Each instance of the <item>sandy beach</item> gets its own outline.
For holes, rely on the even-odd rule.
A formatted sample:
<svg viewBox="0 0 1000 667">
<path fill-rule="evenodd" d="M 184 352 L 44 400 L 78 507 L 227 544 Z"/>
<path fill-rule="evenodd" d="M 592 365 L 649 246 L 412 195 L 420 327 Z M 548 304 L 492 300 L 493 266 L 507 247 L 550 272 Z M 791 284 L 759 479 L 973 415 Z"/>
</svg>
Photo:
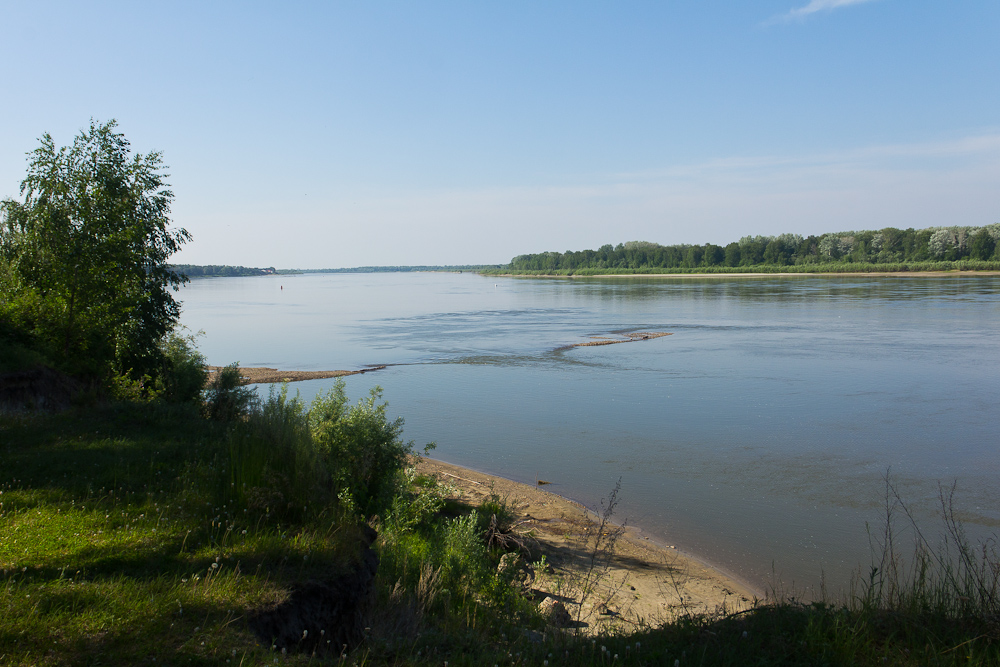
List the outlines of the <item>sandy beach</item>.
<svg viewBox="0 0 1000 667">
<path fill-rule="evenodd" d="M 538 571 L 531 587 L 536 600 L 549 596 L 563 603 L 576 625 L 585 631 L 604 631 L 616 625 L 632 627 L 657 624 L 686 613 L 737 611 L 749 607 L 760 594 L 744 584 L 667 545 L 655 544 L 634 527 L 626 527 L 605 569 L 598 557 L 597 567 L 591 567 L 596 521 L 594 513 L 577 503 L 548 492 L 541 486 L 527 485 L 424 457 L 418 461 L 418 471 L 452 487 L 452 496 L 474 506 L 492 493 L 509 499 L 522 523 L 519 530 L 531 535 L 550 567 L 548 571 Z M 585 595 L 590 580 L 596 583 L 590 593 Z"/>
</svg>

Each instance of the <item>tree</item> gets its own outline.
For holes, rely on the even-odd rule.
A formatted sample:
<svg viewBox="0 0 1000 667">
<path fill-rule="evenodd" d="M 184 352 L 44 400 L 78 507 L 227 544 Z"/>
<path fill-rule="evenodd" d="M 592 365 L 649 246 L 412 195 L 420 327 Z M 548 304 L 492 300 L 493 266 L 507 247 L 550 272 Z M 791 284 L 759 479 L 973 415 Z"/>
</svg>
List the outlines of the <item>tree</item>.
<svg viewBox="0 0 1000 667">
<path fill-rule="evenodd" d="M 996 246 L 996 242 L 990 233 L 990 230 L 985 227 L 973 234 L 969 243 L 970 257 L 977 260 L 986 260 L 990 259 L 994 252 Z"/>
<path fill-rule="evenodd" d="M 0 313 L 31 334 L 49 356 L 77 372 L 105 379 L 114 375 L 136 379 L 158 375 L 163 363 L 162 340 L 176 325 L 180 310 L 169 289 L 176 290 L 188 279 L 169 270 L 166 260 L 190 238 L 185 229 L 169 230 L 169 210 L 173 195 L 167 186 L 160 152 L 131 155 L 130 144 L 111 121 L 101 124 L 91 119 L 90 128 L 80 133 L 69 147 L 57 148 L 48 132 L 41 137 L 39 147 L 29 153 L 28 176 L 21 182 L 22 203 L 12 199 L 3 200 L 0 227 L 0 263 L 6 283 Z"/>
</svg>

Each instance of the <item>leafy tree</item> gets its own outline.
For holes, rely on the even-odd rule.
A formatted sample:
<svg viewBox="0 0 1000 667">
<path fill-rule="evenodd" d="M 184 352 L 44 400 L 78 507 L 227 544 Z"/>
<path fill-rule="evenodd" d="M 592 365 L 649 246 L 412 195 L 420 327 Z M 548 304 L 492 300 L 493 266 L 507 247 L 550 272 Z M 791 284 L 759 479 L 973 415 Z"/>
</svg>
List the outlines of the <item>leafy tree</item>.
<svg viewBox="0 0 1000 667">
<path fill-rule="evenodd" d="M 739 265 L 741 260 L 741 253 L 739 244 L 735 242 L 730 242 L 725 248 L 725 265 L 731 267 L 735 267 Z"/>
<path fill-rule="evenodd" d="M 115 120 L 102 124 L 92 120 L 88 129 L 81 132 L 68 147 L 57 148 L 48 132 L 41 137 L 39 147 L 29 153 L 28 175 L 21 183 L 22 202 L 11 199 L 3 200 L 0 227 L 0 270 L 5 284 L 0 303 L 0 314 L 31 335 L 37 347 L 69 370 L 105 380 L 114 375 L 135 380 L 157 376 L 163 367 L 162 341 L 178 322 L 179 305 L 170 294 L 188 279 L 169 270 L 166 260 L 191 237 L 184 229 L 170 230 L 168 214 L 173 195 L 166 184 L 160 152 L 131 155 L 129 142 L 116 130 Z"/>
<path fill-rule="evenodd" d="M 706 243 L 703 249 L 703 258 L 702 262 L 704 266 L 714 266 L 722 264 L 725 259 L 725 250 L 720 246 L 709 243 Z"/>
<path fill-rule="evenodd" d="M 970 258 L 978 260 L 988 260 L 993 255 L 996 245 L 996 241 L 990 234 L 988 228 L 982 228 L 972 236 L 969 244 L 970 250 Z"/>
</svg>

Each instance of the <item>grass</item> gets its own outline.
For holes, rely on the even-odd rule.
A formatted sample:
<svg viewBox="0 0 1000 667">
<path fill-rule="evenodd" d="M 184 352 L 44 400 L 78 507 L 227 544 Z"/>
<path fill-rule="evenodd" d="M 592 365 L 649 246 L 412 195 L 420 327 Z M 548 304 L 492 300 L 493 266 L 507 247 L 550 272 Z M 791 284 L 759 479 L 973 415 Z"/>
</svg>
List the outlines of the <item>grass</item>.
<svg viewBox="0 0 1000 667">
<path fill-rule="evenodd" d="M 282 651 L 257 639 L 246 622 L 253 611 L 285 600 L 294 585 L 345 570 L 357 557 L 357 526 L 336 499 L 294 512 L 258 507 L 231 488 L 240 478 L 266 485 L 267 476 L 233 464 L 240 452 L 281 473 L 280 490 L 295 487 L 293 466 L 264 453 L 258 437 L 270 427 L 296 437 L 283 441 L 299 462 L 320 465 L 291 413 L 272 406 L 267 423 L 248 437 L 245 426 L 206 420 L 189 408 L 156 404 L 119 404 L 46 416 L 0 418 L 0 665 L 198 664 L 471 665 L 1000 665 L 1000 620 L 997 597 L 1000 562 L 992 545 L 970 545 L 964 538 L 947 489 L 942 491 L 943 541 L 917 533 L 916 551 L 903 547 L 897 523 L 909 521 L 905 506 L 889 485 L 886 527 L 873 535 L 873 563 L 857 580 L 848 600 L 807 604 L 779 597 L 740 614 L 687 615 L 672 623 L 592 638 L 546 627 L 533 605 L 495 571 L 501 550 L 489 548 L 484 538 L 494 516 L 509 529 L 513 516 L 502 498 L 492 498 L 479 509 L 446 503 L 444 490 L 410 472 L 395 479 L 395 499 L 379 511 L 377 550 L 381 559 L 365 641 L 348 652 L 336 645 L 312 654 Z M 300 471 L 312 483 L 326 478 L 315 471 Z"/>
<path fill-rule="evenodd" d="M 4 446 L 0 452 L 0 536 L 0 614 L 5 620 L 0 631 L 0 664 L 65 664 L 101 662 L 101 656 L 114 655 L 118 664 L 160 656 L 162 662 L 217 664 L 224 654 L 261 655 L 264 651 L 239 620 L 251 609 L 280 598 L 290 583 L 344 566 L 343 541 L 333 540 L 317 525 L 290 530 L 213 502 L 197 482 L 219 464 L 224 428 L 180 409 L 123 406 L 103 411 L 6 420 L 3 429 Z"/>
</svg>

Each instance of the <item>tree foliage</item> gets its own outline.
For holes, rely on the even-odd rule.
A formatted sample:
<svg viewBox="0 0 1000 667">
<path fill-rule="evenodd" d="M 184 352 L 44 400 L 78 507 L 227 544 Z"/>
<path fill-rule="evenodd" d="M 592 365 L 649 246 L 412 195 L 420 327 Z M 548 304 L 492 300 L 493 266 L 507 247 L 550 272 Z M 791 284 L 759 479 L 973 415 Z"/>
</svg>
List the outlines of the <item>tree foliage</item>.
<svg viewBox="0 0 1000 667">
<path fill-rule="evenodd" d="M 116 375 L 138 380 L 159 375 L 164 361 L 162 341 L 178 322 L 179 305 L 171 295 L 187 278 L 170 271 L 166 262 L 190 237 L 184 229 L 169 230 L 169 212 L 173 195 L 165 181 L 161 153 L 132 154 L 129 142 L 117 130 L 115 120 L 102 124 L 92 120 L 88 129 L 81 132 L 70 146 L 58 147 L 48 132 L 41 137 L 39 146 L 28 154 L 28 172 L 19 189 L 24 201 L 3 200 L 0 224 L 0 316 L 31 337 L 34 345 L 68 370 L 103 380 Z"/>
</svg>

